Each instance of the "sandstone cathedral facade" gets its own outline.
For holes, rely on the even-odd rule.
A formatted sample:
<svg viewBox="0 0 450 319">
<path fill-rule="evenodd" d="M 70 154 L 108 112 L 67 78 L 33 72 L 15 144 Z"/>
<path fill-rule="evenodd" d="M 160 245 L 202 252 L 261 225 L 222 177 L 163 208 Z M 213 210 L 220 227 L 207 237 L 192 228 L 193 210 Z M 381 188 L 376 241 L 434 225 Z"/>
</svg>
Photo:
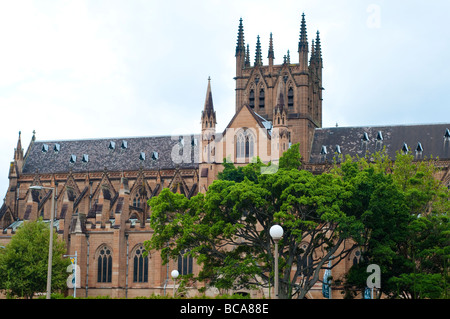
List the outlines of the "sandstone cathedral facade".
<svg viewBox="0 0 450 319">
<path fill-rule="evenodd" d="M 183 136 L 154 136 L 129 138 L 39 141 L 34 134 L 27 148 L 23 148 L 20 132 L 9 171 L 9 186 L 0 210 L 0 244 L 6 245 L 23 222 L 41 217 L 46 221 L 50 221 L 52 196 L 55 200 L 54 226 L 60 238 L 66 242 L 68 255 L 77 253 L 80 270 L 78 296 L 108 295 L 112 297 L 131 297 L 171 293 L 173 282 L 170 276 L 171 270 L 176 269 L 182 274 L 197 272 L 199 266 L 190 258 L 182 257 L 164 266 L 157 250 L 144 255 L 143 243 L 153 235 L 148 221 L 151 212 L 147 204 L 148 199 L 158 195 L 164 187 L 190 198 L 200 192 L 205 192 L 223 167 L 223 158 L 243 166 L 258 155 L 263 162 L 276 161 L 291 144 L 299 143 L 304 169 L 320 174 L 330 168 L 337 155 L 361 155 L 373 153 L 384 148 L 392 158 L 397 151 L 410 152 L 419 161 L 433 156 L 439 169 L 437 178 L 450 185 L 450 123 L 436 124 L 363 127 L 342 127 L 322 128 L 322 70 L 324 66 L 319 31 L 312 41 L 308 42 L 305 18 L 302 14 L 298 45 L 298 63 L 292 63 L 289 50 L 280 64 L 274 64 L 275 54 L 272 33 L 269 37 L 268 62 L 264 65 L 260 39 L 258 35 L 253 64 L 250 58 L 250 47 L 245 45 L 243 21 L 239 21 L 236 49 L 236 93 L 235 114 L 223 132 L 216 132 L 217 121 L 210 80 L 208 81 L 203 111 L 199 108 L 201 119 L 201 132 Z M 359 258 L 356 250 L 335 268 L 335 278 L 343 274 Z M 321 299 L 321 283 L 317 283 L 308 296 Z M 268 290 L 248 291 L 254 297 L 268 296 Z M 48 189 L 30 189 L 31 186 L 53 187 L 54 192 Z"/>
</svg>

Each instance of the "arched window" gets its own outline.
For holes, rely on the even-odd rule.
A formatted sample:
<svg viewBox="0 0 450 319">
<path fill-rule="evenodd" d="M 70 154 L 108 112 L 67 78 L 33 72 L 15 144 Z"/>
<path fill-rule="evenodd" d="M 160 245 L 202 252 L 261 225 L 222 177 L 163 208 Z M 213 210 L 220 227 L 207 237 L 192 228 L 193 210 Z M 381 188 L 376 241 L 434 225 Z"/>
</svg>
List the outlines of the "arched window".
<svg viewBox="0 0 450 319">
<path fill-rule="evenodd" d="M 180 254 L 179 258 L 178 256 L 178 271 L 180 275 L 185 275 L 194 273 L 193 272 L 193 258 L 190 256 L 186 256 L 185 253 L 187 252 L 183 251 Z"/>
<path fill-rule="evenodd" d="M 313 261 L 312 252 L 309 252 L 309 253 L 306 257 L 305 254 L 308 248 L 308 244 L 304 244 L 301 246 L 301 250 L 303 251 L 301 254 L 301 264 L 299 265 L 302 273 L 304 276 L 308 276 L 312 274 L 312 269 Z"/>
<path fill-rule="evenodd" d="M 97 280 L 99 282 L 106 283 L 110 283 L 112 279 L 112 253 L 110 248 L 105 245 L 99 251 L 98 257 L 97 260 L 97 273 L 98 271 Z"/>
<path fill-rule="evenodd" d="M 259 93 L 259 106 L 260 108 L 264 108 L 265 104 L 265 95 L 264 90 L 262 87 Z"/>
<path fill-rule="evenodd" d="M 138 190 L 135 194 L 135 195 L 133 199 L 133 206 L 136 207 L 140 207 L 141 201 L 139 194 L 139 192 Z"/>
<path fill-rule="evenodd" d="M 362 259 L 361 252 L 358 248 L 352 255 L 353 255 L 352 264 L 355 265 L 359 263 Z"/>
<path fill-rule="evenodd" d="M 294 94 L 293 89 L 291 86 L 288 90 L 288 106 L 289 108 L 293 108 L 294 104 Z"/>
<path fill-rule="evenodd" d="M 253 158 L 254 154 L 254 150 L 255 142 L 254 136 L 251 132 L 247 131 L 246 142 L 246 157 L 251 158 Z"/>
<path fill-rule="evenodd" d="M 237 136 L 236 139 L 236 154 L 237 158 L 240 158 L 245 156 L 245 139 L 244 132 L 241 131 Z"/>
<path fill-rule="evenodd" d="M 254 108 L 255 98 L 255 94 L 253 88 L 251 91 L 250 89 L 249 98 L 249 106 L 252 108 Z"/>
<path fill-rule="evenodd" d="M 148 282 L 148 260 L 149 260 L 148 256 L 144 256 L 144 252 L 145 250 L 143 246 L 144 245 L 139 245 L 135 251 L 135 252 L 133 260 L 133 282 Z"/>
<path fill-rule="evenodd" d="M 247 131 L 241 131 L 237 134 L 236 139 L 236 157 L 239 158 L 250 158 L 254 157 L 255 153 L 255 147 L 256 143 L 254 134 L 249 130 L 245 130 Z"/>
</svg>

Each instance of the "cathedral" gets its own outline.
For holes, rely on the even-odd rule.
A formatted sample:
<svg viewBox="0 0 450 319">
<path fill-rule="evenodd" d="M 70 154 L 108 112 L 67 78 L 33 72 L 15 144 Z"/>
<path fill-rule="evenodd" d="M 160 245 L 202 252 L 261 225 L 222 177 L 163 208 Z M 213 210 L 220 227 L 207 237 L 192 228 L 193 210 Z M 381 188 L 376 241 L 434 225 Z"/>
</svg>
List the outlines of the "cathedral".
<svg viewBox="0 0 450 319">
<path fill-rule="evenodd" d="M 320 32 L 315 33 L 312 40 L 308 41 L 305 17 L 302 14 L 299 28 L 298 63 L 292 63 L 289 51 L 280 64 L 274 64 L 275 52 L 271 33 L 268 39 L 269 47 L 266 61 L 261 50 L 261 40 L 258 35 L 253 63 L 250 57 L 250 47 L 245 44 L 243 20 L 239 21 L 235 54 L 236 64 L 236 86 L 235 113 L 223 132 L 216 131 L 217 115 L 214 108 L 211 80 L 208 79 L 203 110 L 199 104 L 201 128 L 190 135 L 133 137 L 108 139 L 100 138 L 77 140 L 38 140 L 35 133 L 25 150 L 23 146 L 20 132 L 9 171 L 9 185 L 0 210 L 0 245 L 6 245 L 19 227 L 27 220 L 35 220 L 41 217 L 48 223 L 53 216 L 54 227 L 61 239 L 67 244 L 67 254 L 76 255 L 80 272 L 77 297 L 106 295 L 119 298 L 130 298 L 154 294 L 167 295 L 171 294 L 174 283 L 169 273 L 176 268 L 180 274 L 198 273 L 198 265 L 190 258 L 182 257 L 164 266 L 158 251 L 151 251 L 147 256 L 143 254 L 143 243 L 151 237 L 153 232 L 149 225 L 150 209 L 146 203 L 148 199 L 158 195 L 164 187 L 190 198 L 200 192 L 205 192 L 223 168 L 223 160 L 231 161 L 238 165 L 245 165 L 258 156 L 264 162 L 275 162 L 292 144 L 299 143 L 303 164 L 302 168 L 318 174 L 329 169 L 340 155 L 363 156 L 384 149 L 393 158 L 398 151 L 412 154 L 417 161 L 433 157 L 439 170 L 436 177 L 450 187 L 450 123 L 439 124 L 357 127 L 322 127 L 322 75 L 323 63 Z M 336 275 L 345 273 L 359 255 L 356 251 L 336 267 Z M 309 294 L 309 298 L 321 298 L 322 284 L 318 282 Z M 270 296 L 266 290 L 248 292 L 253 297 Z M 333 292 L 333 296 L 339 297 L 340 292 Z"/>
</svg>

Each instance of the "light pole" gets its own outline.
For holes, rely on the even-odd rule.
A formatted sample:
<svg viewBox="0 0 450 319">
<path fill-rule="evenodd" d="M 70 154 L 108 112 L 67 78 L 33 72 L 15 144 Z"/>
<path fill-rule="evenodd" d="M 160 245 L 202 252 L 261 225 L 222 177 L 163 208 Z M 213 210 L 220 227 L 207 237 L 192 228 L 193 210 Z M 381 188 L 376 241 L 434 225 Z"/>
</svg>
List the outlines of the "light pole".
<svg viewBox="0 0 450 319">
<path fill-rule="evenodd" d="M 173 297 L 175 297 L 175 292 L 176 280 L 179 275 L 179 272 L 177 270 L 173 270 L 171 273 L 171 275 L 174 281 L 173 292 Z"/>
<path fill-rule="evenodd" d="M 279 225 L 273 225 L 270 229 L 270 235 L 273 239 L 275 244 L 275 251 L 274 255 L 275 263 L 275 271 L 274 269 L 275 275 L 275 283 L 274 287 L 275 293 L 275 298 L 278 299 L 279 297 L 279 280 L 278 259 L 278 242 L 281 238 L 283 235 L 283 228 Z"/>
<path fill-rule="evenodd" d="M 34 186 L 31 186 L 30 189 L 33 190 L 38 190 L 47 189 L 52 191 L 51 213 L 50 222 L 50 229 L 49 248 L 48 263 L 47 284 L 47 290 L 46 299 L 50 299 L 51 297 L 51 285 L 52 265 L 52 261 L 53 239 L 53 221 L 54 217 L 55 201 L 55 188 L 51 187 L 37 186 L 38 185 Z"/>
</svg>

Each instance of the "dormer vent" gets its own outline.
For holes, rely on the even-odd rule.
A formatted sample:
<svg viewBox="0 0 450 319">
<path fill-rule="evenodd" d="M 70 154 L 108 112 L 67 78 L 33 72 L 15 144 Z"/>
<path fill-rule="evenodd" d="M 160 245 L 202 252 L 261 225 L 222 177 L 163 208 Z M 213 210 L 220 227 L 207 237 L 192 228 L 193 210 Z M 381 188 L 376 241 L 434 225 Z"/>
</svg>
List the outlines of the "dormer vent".
<svg viewBox="0 0 450 319">
<path fill-rule="evenodd" d="M 50 147 L 46 144 L 43 144 L 42 147 L 41 151 L 44 153 L 47 153 L 49 148 Z"/>
<path fill-rule="evenodd" d="M 448 142 L 450 141 L 450 130 L 447 128 L 444 135 L 444 140 Z"/>
<path fill-rule="evenodd" d="M 406 141 L 403 145 L 402 150 L 403 154 L 407 154 L 409 151 L 408 147 L 406 143 Z"/>
<path fill-rule="evenodd" d="M 383 136 L 381 131 L 378 131 L 377 136 L 377 141 L 383 141 Z"/>
<path fill-rule="evenodd" d="M 360 139 L 364 142 L 368 142 L 369 140 L 369 138 L 367 132 L 364 132 L 362 138 Z"/>
<path fill-rule="evenodd" d="M 110 141 L 109 146 L 108 147 L 110 151 L 114 151 L 115 149 L 115 142 L 114 141 Z"/>
<path fill-rule="evenodd" d="M 423 152 L 423 148 L 421 143 L 419 141 L 416 148 L 416 152 L 418 152 L 422 153 Z"/>
<path fill-rule="evenodd" d="M 341 150 L 339 145 L 336 145 L 335 149 L 335 153 L 340 154 L 341 154 Z"/>
<path fill-rule="evenodd" d="M 415 150 L 415 154 L 416 158 L 422 158 L 423 148 L 421 143 L 419 141 Z"/>
</svg>

